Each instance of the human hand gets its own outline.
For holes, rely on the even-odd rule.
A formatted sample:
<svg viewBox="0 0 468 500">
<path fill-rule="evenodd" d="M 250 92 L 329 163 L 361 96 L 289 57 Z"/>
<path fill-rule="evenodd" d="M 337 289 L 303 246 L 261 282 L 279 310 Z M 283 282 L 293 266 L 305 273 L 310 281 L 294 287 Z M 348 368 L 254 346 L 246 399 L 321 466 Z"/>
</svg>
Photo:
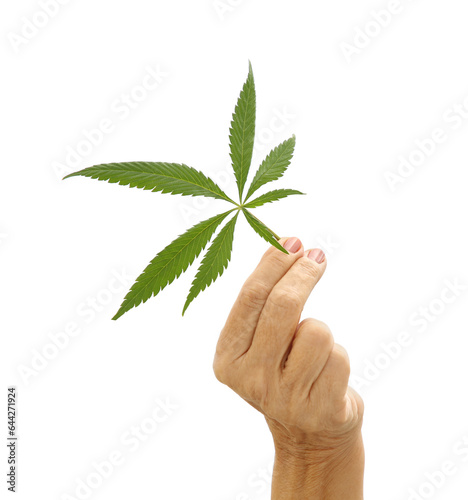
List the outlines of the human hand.
<svg viewBox="0 0 468 500">
<path fill-rule="evenodd" d="M 359 395 L 348 386 L 350 368 L 348 355 L 343 347 L 335 343 L 330 329 L 323 323 L 314 319 L 299 321 L 305 302 L 325 271 L 326 261 L 324 253 L 317 249 L 305 251 L 297 237 L 280 241 L 289 252 L 289 256 L 272 247 L 265 254 L 257 267 L 244 284 L 222 331 L 218 342 L 213 366 L 216 377 L 264 415 L 274 438 L 276 455 L 271 498 L 318 499 L 361 499 L 364 456 L 360 429 L 363 415 L 363 402 Z"/>
</svg>

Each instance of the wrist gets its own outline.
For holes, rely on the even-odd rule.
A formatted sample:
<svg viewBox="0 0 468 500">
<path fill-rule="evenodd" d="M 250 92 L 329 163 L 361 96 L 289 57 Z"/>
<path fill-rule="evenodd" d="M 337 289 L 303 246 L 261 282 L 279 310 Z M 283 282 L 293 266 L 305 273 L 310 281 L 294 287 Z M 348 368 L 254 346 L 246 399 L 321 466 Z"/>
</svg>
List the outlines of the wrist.
<svg viewBox="0 0 468 500">
<path fill-rule="evenodd" d="M 363 500 L 364 450 L 360 429 L 350 438 L 336 446 L 310 446 L 287 443 L 289 444 L 275 442 L 275 461 L 272 488 L 272 500 L 341 500 L 345 498 L 349 500 Z"/>
</svg>

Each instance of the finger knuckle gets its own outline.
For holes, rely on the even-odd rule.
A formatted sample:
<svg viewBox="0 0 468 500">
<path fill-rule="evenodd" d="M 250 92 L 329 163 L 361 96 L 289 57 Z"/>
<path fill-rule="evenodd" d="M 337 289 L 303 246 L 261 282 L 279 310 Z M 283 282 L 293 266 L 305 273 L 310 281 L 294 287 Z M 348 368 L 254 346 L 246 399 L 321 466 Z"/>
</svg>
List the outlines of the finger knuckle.
<svg viewBox="0 0 468 500">
<path fill-rule="evenodd" d="M 297 309 L 302 308 L 302 303 L 301 298 L 298 293 L 294 288 L 278 287 L 271 292 L 269 299 L 271 305 L 277 308 L 288 310 L 293 310 Z"/>
<path fill-rule="evenodd" d="M 318 349 L 323 350 L 331 350 L 334 344 L 334 338 L 332 333 L 328 325 L 321 321 L 314 319 L 310 318 L 302 322 L 300 326 L 296 335 L 306 336 L 310 341 L 316 345 Z"/>
<path fill-rule="evenodd" d="M 345 348 L 339 344 L 335 344 L 332 351 L 331 356 L 332 360 L 340 370 L 341 372 L 346 374 L 349 377 L 351 369 L 350 364 L 350 359 L 348 354 Z"/>
<path fill-rule="evenodd" d="M 288 255 L 275 249 L 274 250 L 268 257 L 268 265 L 276 269 L 284 269 L 288 262 L 290 262 L 290 258 L 289 260 L 290 255 Z"/>
<path fill-rule="evenodd" d="M 328 416 L 328 424 L 331 429 L 337 429 L 335 430 L 341 429 L 348 423 L 349 417 L 345 409 L 342 408 L 343 403 L 341 403 L 339 408 L 335 409 L 335 408 L 330 409 Z"/>
<path fill-rule="evenodd" d="M 304 257 L 297 263 L 300 268 L 302 274 L 305 278 L 315 282 L 319 280 L 322 271 L 318 264 L 314 261 L 306 257 Z"/>
<path fill-rule="evenodd" d="M 228 365 L 221 355 L 215 354 L 213 365 L 213 369 L 216 379 L 222 383 L 227 385 L 229 376 L 228 369 Z"/>
<path fill-rule="evenodd" d="M 263 305 L 268 295 L 268 291 L 266 285 L 260 282 L 252 282 L 244 286 L 240 293 L 239 300 L 244 307 L 251 309 L 257 309 Z"/>
</svg>

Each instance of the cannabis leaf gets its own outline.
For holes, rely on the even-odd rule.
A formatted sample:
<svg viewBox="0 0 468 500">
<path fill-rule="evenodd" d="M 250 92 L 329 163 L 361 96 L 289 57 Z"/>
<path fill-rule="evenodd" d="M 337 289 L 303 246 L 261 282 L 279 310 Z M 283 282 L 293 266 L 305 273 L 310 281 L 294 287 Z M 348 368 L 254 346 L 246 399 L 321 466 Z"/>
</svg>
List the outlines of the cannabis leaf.
<svg viewBox="0 0 468 500">
<path fill-rule="evenodd" d="M 266 193 L 251 201 L 244 203 L 244 208 L 255 208 L 265 204 L 266 203 L 273 202 L 291 195 L 300 195 L 305 194 L 299 191 L 288 189 L 277 189 L 279 190 L 274 190 Z"/>
<path fill-rule="evenodd" d="M 188 306 L 197 295 L 217 279 L 217 277 L 222 275 L 230 260 L 234 234 L 234 230 L 238 215 L 238 211 L 235 216 L 223 227 L 212 243 L 206 254 L 202 261 L 201 265 L 193 282 L 188 296 L 185 303 L 182 314 L 184 314 Z"/>
<path fill-rule="evenodd" d="M 117 319 L 130 309 L 149 299 L 152 295 L 157 295 L 161 290 L 184 272 L 205 247 L 220 224 L 234 210 L 230 210 L 199 223 L 180 236 L 160 252 L 150 263 L 139 277 L 125 297 L 119 310 L 113 319 Z"/>
<path fill-rule="evenodd" d="M 281 238 L 248 210 L 294 195 L 302 195 L 300 191 L 289 189 L 278 189 L 267 192 L 251 200 L 247 201 L 257 190 L 267 183 L 279 179 L 289 166 L 294 152 L 295 136 L 278 145 L 265 158 L 256 172 L 244 198 L 243 193 L 251 165 L 254 145 L 256 110 L 256 96 L 252 67 L 249 61 L 249 73 L 236 104 L 230 127 L 230 154 L 239 197 L 238 203 L 230 197 L 211 179 L 201 172 L 184 164 L 160 162 L 126 162 L 95 165 L 70 174 L 65 177 L 83 176 L 157 192 L 190 196 L 200 196 L 218 199 L 230 203 L 233 208 L 196 224 L 158 253 L 139 276 L 127 294 L 113 319 L 117 319 L 129 310 L 156 295 L 185 271 L 203 251 L 219 228 L 231 213 L 236 212 L 217 233 L 203 258 L 189 291 L 182 314 L 197 296 L 223 274 L 231 258 L 235 228 L 239 213 L 243 213 L 247 221 L 257 234 L 284 253 L 288 253 L 277 241 Z"/>
<path fill-rule="evenodd" d="M 249 211 L 244 208 L 242 210 L 245 216 L 247 221 L 256 232 L 263 238 L 272 245 L 284 253 L 289 253 L 276 241 L 281 238 L 272 231 Z"/>
<path fill-rule="evenodd" d="M 130 186 L 164 193 L 211 197 L 225 200 L 234 203 L 221 189 L 217 184 L 200 172 L 183 164 L 155 162 L 125 162 L 121 163 L 100 164 L 69 174 L 64 179 L 75 176 L 84 176 L 92 178 Z"/>
<path fill-rule="evenodd" d="M 230 154 L 239 194 L 239 199 L 242 200 L 243 189 L 249 172 L 253 151 L 255 131 L 256 107 L 256 97 L 253 73 L 251 65 L 249 61 L 249 71 L 247 79 L 244 85 L 237 103 L 231 124 L 230 133 Z"/>
<path fill-rule="evenodd" d="M 282 176 L 288 167 L 293 156 L 295 144 L 295 136 L 293 135 L 292 137 L 273 149 L 269 155 L 265 159 L 260 166 L 253 179 L 245 199 L 246 200 L 258 189 L 263 185 L 271 181 L 276 180 Z"/>
</svg>

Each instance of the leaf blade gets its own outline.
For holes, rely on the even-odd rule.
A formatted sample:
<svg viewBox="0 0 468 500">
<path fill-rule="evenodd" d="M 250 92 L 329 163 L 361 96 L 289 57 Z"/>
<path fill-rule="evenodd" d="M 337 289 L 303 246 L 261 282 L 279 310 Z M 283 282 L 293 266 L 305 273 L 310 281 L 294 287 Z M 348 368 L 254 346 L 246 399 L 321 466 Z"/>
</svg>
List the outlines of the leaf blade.
<svg viewBox="0 0 468 500">
<path fill-rule="evenodd" d="M 131 309 L 146 301 L 151 297 L 156 295 L 182 274 L 205 247 L 220 224 L 235 208 L 197 224 L 177 238 L 160 252 L 155 257 L 139 276 L 125 297 L 118 311 L 112 319 L 116 320 Z"/>
<path fill-rule="evenodd" d="M 284 253 L 288 254 L 287 250 L 286 250 L 279 244 L 272 231 L 264 224 L 254 216 L 246 209 L 242 209 L 243 212 L 248 222 L 254 230 L 258 234 L 264 239 L 272 245 Z"/>
<path fill-rule="evenodd" d="M 121 162 L 95 165 L 67 175 L 64 179 L 76 176 L 83 176 L 106 181 L 157 192 L 175 194 L 210 197 L 224 200 L 234 204 L 236 203 L 228 197 L 214 181 L 199 171 L 184 164 L 160 162 Z"/>
<path fill-rule="evenodd" d="M 279 179 L 284 173 L 290 164 L 294 152 L 296 140 L 294 134 L 293 136 L 274 148 L 263 161 L 259 167 L 253 179 L 246 196 L 245 201 L 257 190 L 266 183 Z"/>
<path fill-rule="evenodd" d="M 193 281 L 183 309 L 182 316 L 184 314 L 189 305 L 198 295 L 201 292 L 211 285 L 217 278 L 221 276 L 227 267 L 231 257 L 234 233 L 235 226 L 238 216 L 238 212 L 221 230 L 211 244 L 203 259 L 196 276 Z"/>
<path fill-rule="evenodd" d="M 251 64 L 249 63 L 249 71 L 247 79 L 243 86 L 234 111 L 231 123 L 230 132 L 230 154 L 239 194 L 239 199 L 241 200 L 251 163 L 253 151 L 255 131 L 256 109 L 256 98 L 254 78 Z"/>
<path fill-rule="evenodd" d="M 254 199 L 244 205 L 244 207 L 249 208 L 255 208 L 263 205 L 266 203 L 274 202 L 287 197 L 291 195 L 302 195 L 306 194 L 296 190 L 288 189 L 279 189 L 270 191 Z"/>
</svg>

